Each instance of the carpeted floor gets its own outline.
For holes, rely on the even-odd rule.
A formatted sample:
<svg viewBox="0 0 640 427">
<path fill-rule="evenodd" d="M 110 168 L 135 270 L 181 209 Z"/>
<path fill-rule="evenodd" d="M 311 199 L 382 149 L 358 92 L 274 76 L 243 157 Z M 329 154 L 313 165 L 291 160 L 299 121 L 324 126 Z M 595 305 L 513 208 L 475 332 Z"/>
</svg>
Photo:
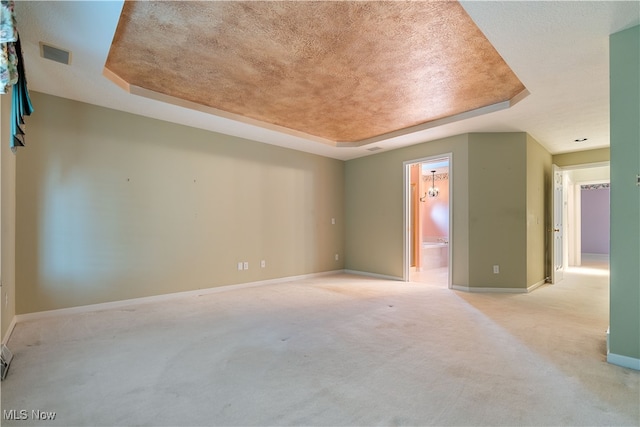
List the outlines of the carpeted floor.
<svg viewBox="0 0 640 427">
<path fill-rule="evenodd" d="M 640 372 L 607 364 L 605 335 L 608 325 L 608 280 L 606 264 L 568 270 L 565 280 L 555 285 L 546 285 L 529 294 L 470 294 L 421 283 L 405 283 L 345 275 L 338 275 L 199 296 L 18 324 L 9 343 L 15 357 L 8 377 L 2 384 L 3 425 L 183 425 L 510 425 L 640 425 Z M 32 410 L 56 413 L 54 421 L 34 420 Z M 25 411 L 27 420 L 6 420 L 8 410 Z"/>
</svg>

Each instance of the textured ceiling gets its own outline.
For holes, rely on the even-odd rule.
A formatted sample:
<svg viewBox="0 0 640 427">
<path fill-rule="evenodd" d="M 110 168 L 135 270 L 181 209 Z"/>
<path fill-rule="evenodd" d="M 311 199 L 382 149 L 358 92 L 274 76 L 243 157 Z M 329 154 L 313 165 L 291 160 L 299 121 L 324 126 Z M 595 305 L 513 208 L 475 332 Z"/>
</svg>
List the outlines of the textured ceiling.
<svg viewBox="0 0 640 427">
<path fill-rule="evenodd" d="M 257 124 L 210 111 L 198 104 L 183 106 L 163 100 L 156 92 L 147 91 L 140 96 L 141 88 L 126 85 L 130 91 L 123 90 L 102 75 L 124 4 L 122 0 L 109 1 L 18 1 L 15 5 L 30 90 L 183 125 L 213 131 L 212 135 L 223 134 L 342 160 L 347 160 L 387 151 L 471 132 L 527 132 L 552 154 L 609 147 L 609 35 L 640 23 L 640 1 L 460 1 L 461 5 L 531 93 L 511 108 L 497 107 L 485 108 L 382 137 L 366 145 L 349 147 L 318 143 L 318 138 Z M 72 65 L 65 65 L 40 57 L 40 41 L 72 51 Z M 574 139 L 589 138 L 578 145 Z M 172 62 L 161 67 L 178 67 Z"/>
<path fill-rule="evenodd" d="M 105 66 L 105 75 L 129 91 L 145 95 L 162 95 L 164 100 L 193 108 L 208 107 L 223 116 L 285 131 L 290 130 L 333 145 L 364 145 L 377 138 L 441 119 L 512 100 L 525 91 L 524 86 L 470 18 L 458 2 L 244 2 L 153 2 L 127 1 L 124 5 Z"/>
</svg>

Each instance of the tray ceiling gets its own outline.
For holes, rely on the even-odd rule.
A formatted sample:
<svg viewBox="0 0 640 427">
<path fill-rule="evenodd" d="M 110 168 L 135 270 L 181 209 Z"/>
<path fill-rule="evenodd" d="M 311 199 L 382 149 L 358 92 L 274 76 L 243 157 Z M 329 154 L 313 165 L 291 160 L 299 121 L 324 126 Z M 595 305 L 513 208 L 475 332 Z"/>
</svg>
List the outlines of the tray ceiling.
<svg viewBox="0 0 640 427">
<path fill-rule="evenodd" d="M 336 146 L 358 146 L 444 120 L 452 120 L 494 106 L 507 107 L 527 93 L 524 86 L 458 2 L 217 2 L 126 1 L 124 5 L 106 62 L 104 74 L 130 92 L 244 122 L 305 137 Z"/>
</svg>

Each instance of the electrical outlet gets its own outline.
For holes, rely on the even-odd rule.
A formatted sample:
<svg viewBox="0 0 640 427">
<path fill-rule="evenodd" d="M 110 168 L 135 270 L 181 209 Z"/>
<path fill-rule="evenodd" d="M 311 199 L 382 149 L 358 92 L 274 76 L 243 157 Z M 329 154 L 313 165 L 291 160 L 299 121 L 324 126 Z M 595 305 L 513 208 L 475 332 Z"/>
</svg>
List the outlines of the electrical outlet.
<svg viewBox="0 0 640 427">
<path fill-rule="evenodd" d="M 495 274 L 499 274 L 499 265 L 493 265 L 493 273 Z"/>
<path fill-rule="evenodd" d="M 248 270 L 249 268 L 249 262 L 244 262 L 243 265 L 244 270 Z"/>
<path fill-rule="evenodd" d="M 336 253 L 335 256 L 335 261 L 338 261 L 339 259 L 339 254 Z"/>
<path fill-rule="evenodd" d="M 336 222 L 335 218 L 331 218 L 331 224 L 334 225 L 336 224 Z"/>
<path fill-rule="evenodd" d="M 240 271 L 244 269 L 243 264 L 243 262 L 238 262 L 237 265 L 237 269 Z"/>
<path fill-rule="evenodd" d="M 260 264 L 261 268 L 265 268 L 266 266 L 266 262 L 265 260 L 261 260 Z"/>
</svg>

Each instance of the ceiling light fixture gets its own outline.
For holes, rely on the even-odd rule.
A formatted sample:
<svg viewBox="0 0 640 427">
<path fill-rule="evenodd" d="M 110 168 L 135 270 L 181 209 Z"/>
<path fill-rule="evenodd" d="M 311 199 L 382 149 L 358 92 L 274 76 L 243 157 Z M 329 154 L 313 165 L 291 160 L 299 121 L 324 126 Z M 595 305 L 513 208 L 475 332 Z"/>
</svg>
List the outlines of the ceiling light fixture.
<svg viewBox="0 0 640 427">
<path fill-rule="evenodd" d="M 436 187 L 435 186 L 435 170 L 432 170 L 432 186 L 429 188 L 428 193 L 427 192 L 429 198 L 433 198 L 437 197 L 439 193 L 439 189 Z"/>
<path fill-rule="evenodd" d="M 579 138 L 574 140 L 575 143 L 580 143 L 584 142 L 588 140 L 588 138 Z"/>
</svg>

